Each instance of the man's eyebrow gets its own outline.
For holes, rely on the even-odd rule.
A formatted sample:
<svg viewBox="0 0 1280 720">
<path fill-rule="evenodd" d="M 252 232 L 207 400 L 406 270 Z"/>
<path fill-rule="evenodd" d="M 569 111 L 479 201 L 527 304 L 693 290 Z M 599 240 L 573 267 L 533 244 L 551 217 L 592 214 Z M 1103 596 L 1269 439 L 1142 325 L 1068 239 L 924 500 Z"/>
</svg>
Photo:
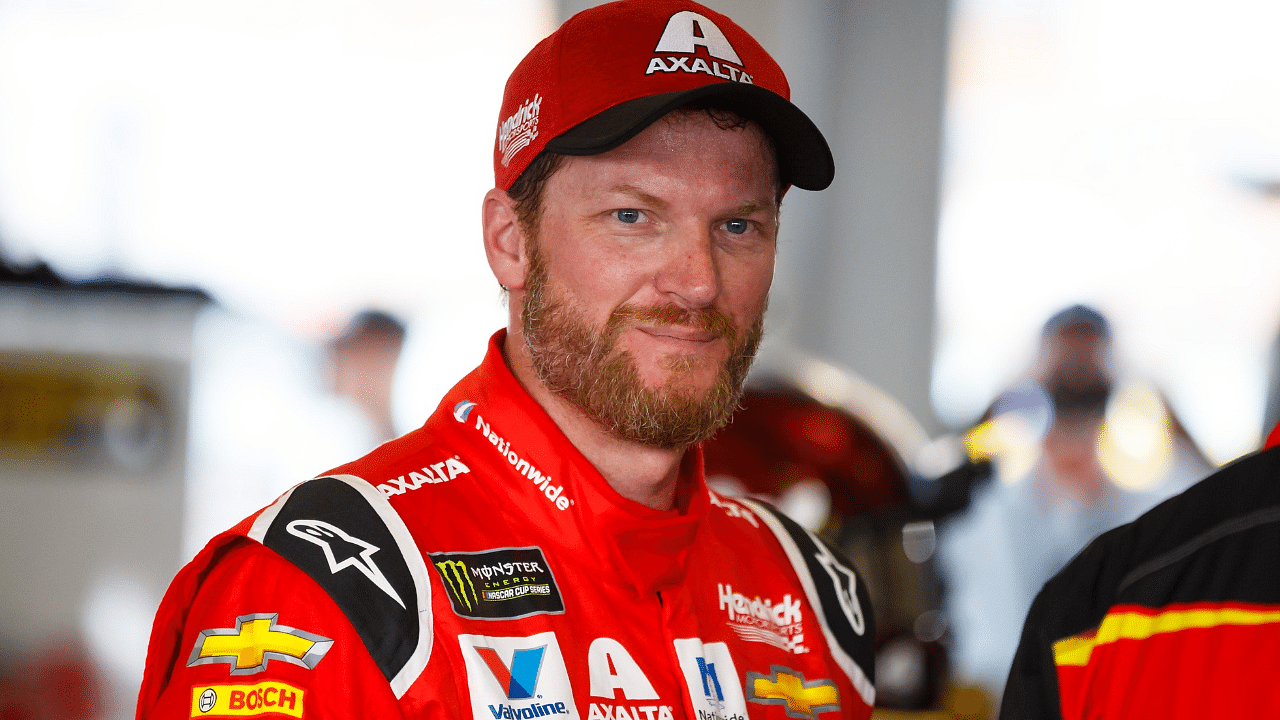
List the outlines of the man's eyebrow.
<svg viewBox="0 0 1280 720">
<path fill-rule="evenodd" d="M 754 213 L 763 211 L 776 213 L 777 208 L 775 204 L 771 203 L 767 203 L 747 202 L 728 211 L 727 215 L 750 215 Z"/>
<path fill-rule="evenodd" d="M 645 204 L 660 207 L 665 207 L 669 205 L 666 201 L 651 195 L 633 186 L 627 185 L 618 185 L 611 188 L 612 192 L 629 195 Z M 748 202 L 731 209 L 726 213 L 727 216 L 748 215 L 761 211 L 776 212 L 777 208 L 775 204 L 769 203 Z"/>
<path fill-rule="evenodd" d="M 624 184 L 615 186 L 610 190 L 613 192 L 632 196 L 644 204 L 661 207 L 665 207 L 669 205 L 666 201 L 649 194 L 633 186 Z"/>
</svg>

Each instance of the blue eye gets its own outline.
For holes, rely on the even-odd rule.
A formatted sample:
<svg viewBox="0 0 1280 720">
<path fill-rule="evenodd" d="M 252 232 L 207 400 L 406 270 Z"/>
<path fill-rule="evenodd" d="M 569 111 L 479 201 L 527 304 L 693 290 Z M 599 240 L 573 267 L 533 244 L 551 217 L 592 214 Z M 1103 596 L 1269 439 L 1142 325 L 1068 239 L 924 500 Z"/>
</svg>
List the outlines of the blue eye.
<svg viewBox="0 0 1280 720">
<path fill-rule="evenodd" d="M 635 209 L 621 209 L 616 211 L 615 210 L 615 215 L 622 223 L 633 224 L 639 222 L 641 215 L 640 211 Z"/>
<path fill-rule="evenodd" d="M 747 232 L 750 224 L 747 220 L 739 219 L 733 219 L 725 222 L 723 227 L 731 234 L 740 235 Z"/>
</svg>

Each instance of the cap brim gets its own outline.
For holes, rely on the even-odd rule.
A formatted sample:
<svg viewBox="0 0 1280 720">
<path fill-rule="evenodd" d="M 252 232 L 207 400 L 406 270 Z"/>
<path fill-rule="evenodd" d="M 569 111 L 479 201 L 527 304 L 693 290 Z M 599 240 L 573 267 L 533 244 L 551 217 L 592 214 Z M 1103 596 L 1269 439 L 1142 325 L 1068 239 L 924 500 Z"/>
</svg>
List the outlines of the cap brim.
<svg viewBox="0 0 1280 720">
<path fill-rule="evenodd" d="M 809 190 L 821 190 L 829 186 L 834 177 L 834 161 L 828 144 L 816 125 L 797 107 L 776 93 L 754 85 L 736 82 L 713 83 L 692 89 L 637 98 L 607 109 L 547 142 L 546 150 L 567 155 L 592 155 L 606 152 L 623 144 L 672 110 L 685 106 L 713 102 L 715 107 L 731 111 L 759 123 L 772 139 L 777 150 L 781 183 Z"/>
</svg>

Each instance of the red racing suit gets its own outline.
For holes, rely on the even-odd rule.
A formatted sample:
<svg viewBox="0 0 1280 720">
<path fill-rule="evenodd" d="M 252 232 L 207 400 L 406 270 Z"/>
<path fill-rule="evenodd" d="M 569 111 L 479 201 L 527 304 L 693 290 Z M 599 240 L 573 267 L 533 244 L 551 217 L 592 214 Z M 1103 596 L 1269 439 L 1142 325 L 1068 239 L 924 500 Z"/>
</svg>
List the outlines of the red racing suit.
<svg viewBox="0 0 1280 720">
<path fill-rule="evenodd" d="M 869 597 L 856 573 L 826 543 L 762 504 L 718 496 L 703 483 L 701 450 L 691 449 L 682 465 L 677 510 L 657 511 L 619 496 L 518 383 L 501 358 L 502 332 L 493 337 L 484 363 L 453 388 L 423 427 L 317 479 L 304 482 L 212 542 L 175 577 L 155 619 L 137 717 L 467 718 L 471 720 L 740 720 L 871 716 L 875 635 Z"/>
<path fill-rule="evenodd" d="M 1030 610 L 1005 690 L 1000 715 L 1001 719 L 1223 719 L 1280 717 L 1280 654 L 1280 470 L 1280 426 L 1265 450 L 1234 462 L 1130 523 L 1099 536 L 1043 588 Z"/>
</svg>

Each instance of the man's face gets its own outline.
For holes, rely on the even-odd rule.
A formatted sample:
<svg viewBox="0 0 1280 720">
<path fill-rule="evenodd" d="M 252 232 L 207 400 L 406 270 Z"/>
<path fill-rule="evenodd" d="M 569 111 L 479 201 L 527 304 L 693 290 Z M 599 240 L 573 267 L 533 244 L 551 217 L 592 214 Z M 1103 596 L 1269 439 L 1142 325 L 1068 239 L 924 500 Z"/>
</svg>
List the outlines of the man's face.
<svg viewBox="0 0 1280 720">
<path fill-rule="evenodd" d="M 601 155 L 569 158 L 545 185 L 541 222 L 528 240 L 530 260 L 523 305 L 522 331 L 540 381 L 620 438 L 663 447 L 681 447 L 706 438 L 732 414 L 761 335 L 763 314 L 772 277 L 777 227 L 777 170 L 772 148 L 756 126 L 721 128 L 706 112 L 678 112 L 657 122 L 619 148 Z"/>
</svg>

